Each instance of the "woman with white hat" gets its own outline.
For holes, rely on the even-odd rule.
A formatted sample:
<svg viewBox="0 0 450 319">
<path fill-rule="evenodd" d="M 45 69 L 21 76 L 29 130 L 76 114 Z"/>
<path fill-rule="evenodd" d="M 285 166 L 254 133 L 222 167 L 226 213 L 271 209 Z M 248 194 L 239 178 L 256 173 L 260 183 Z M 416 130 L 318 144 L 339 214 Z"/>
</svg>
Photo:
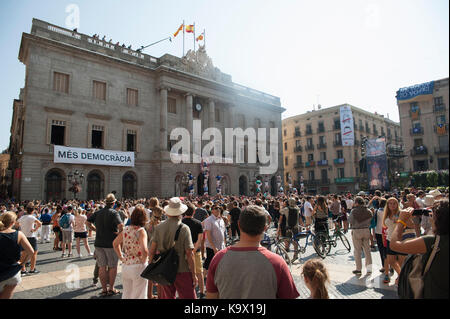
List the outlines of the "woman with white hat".
<svg viewBox="0 0 450 319">
<path fill-rule="evenodd" d="M 179 235 L 174 247 L 179 257 L 179 263 L 177 275 L 173 285 L 161 285 L 162 294 L 161 299 L 174 299 L 177 291 L 180 299 L 196 299 L 195 287 L 197 286 L 197 278 L 195 273 L 194 256 L 193 252 L 194 248 L 191 235 L 190 228 L 181 222 L 181 216 L 187 210 L 187 206 L 177 197 L 172 197 L 164 208 L 164 212 L 169 218 L 155 227 L 153 235 L 153 240 L 150 248 L 149 257 L 151 263 L 157 250 L 163 253 L 171 248 L 173 245 L 177 230 L 179 229 Z"/>
</svg>

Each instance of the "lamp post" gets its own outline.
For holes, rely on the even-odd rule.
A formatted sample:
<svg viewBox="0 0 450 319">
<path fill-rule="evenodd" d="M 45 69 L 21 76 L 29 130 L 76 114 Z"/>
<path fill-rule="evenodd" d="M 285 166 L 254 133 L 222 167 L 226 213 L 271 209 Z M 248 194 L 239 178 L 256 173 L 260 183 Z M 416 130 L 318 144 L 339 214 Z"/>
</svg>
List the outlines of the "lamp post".
<svg viewBox="0 0 450 319">
<path fill-rule="evenodd" d="M 84 176 L 83 172 L 80 173 L 78 170 L 76 170 L 72 173 L 73 172 L 69 172 L 68 177 L 68 181 L 70 186 L 69 191 L 73 193 L 74 199 L 76 199 L 76 194 L 80 192 L 81 192 L 81 185 L 83 184 Z"/>
</svg>

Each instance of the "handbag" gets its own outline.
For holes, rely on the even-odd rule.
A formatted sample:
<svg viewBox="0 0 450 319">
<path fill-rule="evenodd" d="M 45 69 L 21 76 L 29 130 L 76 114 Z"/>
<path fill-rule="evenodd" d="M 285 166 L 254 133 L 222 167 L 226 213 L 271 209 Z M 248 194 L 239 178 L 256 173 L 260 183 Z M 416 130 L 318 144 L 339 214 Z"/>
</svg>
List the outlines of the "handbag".
<svg viewBox="0 0 450 319">
<path fill-rule="evenodd" d="M 152 262 L 147 266 L 141 274 L 141 277 L 152 281 L 162 285 L 172 285 L 175 281 L 177 275 L 179 262 L 179 257 L 174 247 L 179 235 L 180 230 L 183 224 L 180 224 L 176 232 L 174 241 L 172 247 L 163 253 L 156 255 Z"/>
</svg>

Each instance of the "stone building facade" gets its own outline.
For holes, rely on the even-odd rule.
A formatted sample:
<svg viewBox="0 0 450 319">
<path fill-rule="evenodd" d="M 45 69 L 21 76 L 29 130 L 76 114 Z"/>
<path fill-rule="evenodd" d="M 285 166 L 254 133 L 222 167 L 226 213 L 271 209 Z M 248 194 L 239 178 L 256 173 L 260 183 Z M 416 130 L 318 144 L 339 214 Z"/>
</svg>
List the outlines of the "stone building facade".
<svg viewBox="0 0 450 319">
<path fill-rule="evenodd" d="M 411 172 L 415 171 L 438 170 L 449 169 L 449 129 L 448 124 L 449 118 L 449 78 L 442 79 L 405 88 L 397 91 L 397 101 L 405 149 L 408 153 L 408 158 L 405 164 L 407 171 Z M 401 96 L 403 91 L 405 94 Z"/>
<path fill-rule="evenodd" d="M 367 176 L 360 172 L 360 161 L 362 157 L 361 143 L 364 138 L 371 139 L 384 136 L 386 140 L 388 159 L 388 165 L 391 171 L 403 171 L 402 144 L 400 125 L 382 115 L 369 112 L 357 107 L 350 105 L 354 124 L 354 146 L 343 146 L 341 137 L 340 114 L 340 107 L 346 105 L 339 105 L 331 107 L 314 110 L 306 113 L 290 117 L 283 120 L 283 143 L 285 179 L 287 182 L 290 176 L 291 184 L 299 190 L 302 182 L 306 193 L 319 194 L 353 192 L 361 190 L 367 182 Z"/>
<path fill-rule="evenodd" d="M 281 114 L 284 110 L 277 97 L 233 83 L 231 77 L 213 66 L 203 47 L 180 58 L 166 54 L 158 58 L 39 20 L 33 19 L 31 33 L 23 33 L 20 47 L 19 60 L 26 66 L 25 85 L 14 105 L 10 146 L 13 196 L 22 200 L 71 198 L 69 178 L 76 171 L 84 176 L 77 198 L 84 199 L 104 198 L 107 193 L 115 191 L 117 197 L 186 196 L 186 173 L 190 171 L 200 185 L 200 163 L 172 163 L 170 155 L 171 148 L 176 142 L 169 139 L 172 129 L 181 127 L 188 129 L 192 136 L 193 120 L 201 120 L 202 128 L 216 127 L 223 133 L 225 128 L 278 128 L 278 143 L 281 145 Z M 222 193 L 251 195 L 256 178 L 269 182 L 271 192 L 276 192 L 274 180 L 278 176 L 283 176 L 282 151 L 280 146 L 276 155 L 279 165 L 277 171 L 272 174 L 260 176 L 259 169 L 261 164 L 238 164 L 235 157 L 232 163 L 211 163 L 210 169 L 209 195 L 216 195 L 216 175 L 222 176 Z M 69 147 L 134 152 L 135 162 L 133 167 L 54 163 L 54 145 L 63 145 Z M 201 192 L 201 187 L 195 186 L 195 194 Z M 246 143 L 242 151 L 248 150 Z M 209 141 L 202 141 L 203 146 Z"/>
</svg>

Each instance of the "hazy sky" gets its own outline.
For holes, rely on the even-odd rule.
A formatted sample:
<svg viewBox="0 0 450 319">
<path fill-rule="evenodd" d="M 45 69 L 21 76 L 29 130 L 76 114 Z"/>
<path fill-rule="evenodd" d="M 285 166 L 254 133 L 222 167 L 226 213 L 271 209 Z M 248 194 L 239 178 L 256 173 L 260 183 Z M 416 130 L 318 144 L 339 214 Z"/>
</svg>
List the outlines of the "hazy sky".
<svg viewBox="0 0 450 319">
<path fill-rule="evenodd" d="M 79 32 L 92 35 L 96 33 L 136 48 L 157 41 L 173 34 L 184 19 L 186 24 L 196 23 L 197 35 L 206 28 L 206 49 L 214 64 L 223 72 L 231 75 L 234 82 L 280 97 L 282 106 L 286 108 L 283 118 L 306 112 L 319 102 L 323 108 L 346 103 L 371 111 L 389 115 L 392 120 L 399 121 L 395 95 L 399 88 L 448 77 L 449 63 L 449 0 L 389 0 L 385 1 L 345 0 L 318 0 L 314 1 L 292 0 L 251 0 L 233 1 L 199 0 L 177 1 L 170 0 L 84 1 L 41 0 L 37 1 L 14 0 L 0 0 L 0 69 L 3 74 L 0 78 L 0 149 L 8 148 L 13 103 L 24 83 L 25 66 L 17 60 L 22 33 L 31 31 L 32 17 L 65 27 L 70 13 L 65 10 L 71 3 L 79 7 Z M 182 37 L 180 33 L 172 42 L 166 41 L 146 49 L 145 53 L 158 57 L 166 53 L 182 57 Z M 193 48 L 193 35 L 186 34 L 185 43 L 186 51 Z"/>
</svg>

